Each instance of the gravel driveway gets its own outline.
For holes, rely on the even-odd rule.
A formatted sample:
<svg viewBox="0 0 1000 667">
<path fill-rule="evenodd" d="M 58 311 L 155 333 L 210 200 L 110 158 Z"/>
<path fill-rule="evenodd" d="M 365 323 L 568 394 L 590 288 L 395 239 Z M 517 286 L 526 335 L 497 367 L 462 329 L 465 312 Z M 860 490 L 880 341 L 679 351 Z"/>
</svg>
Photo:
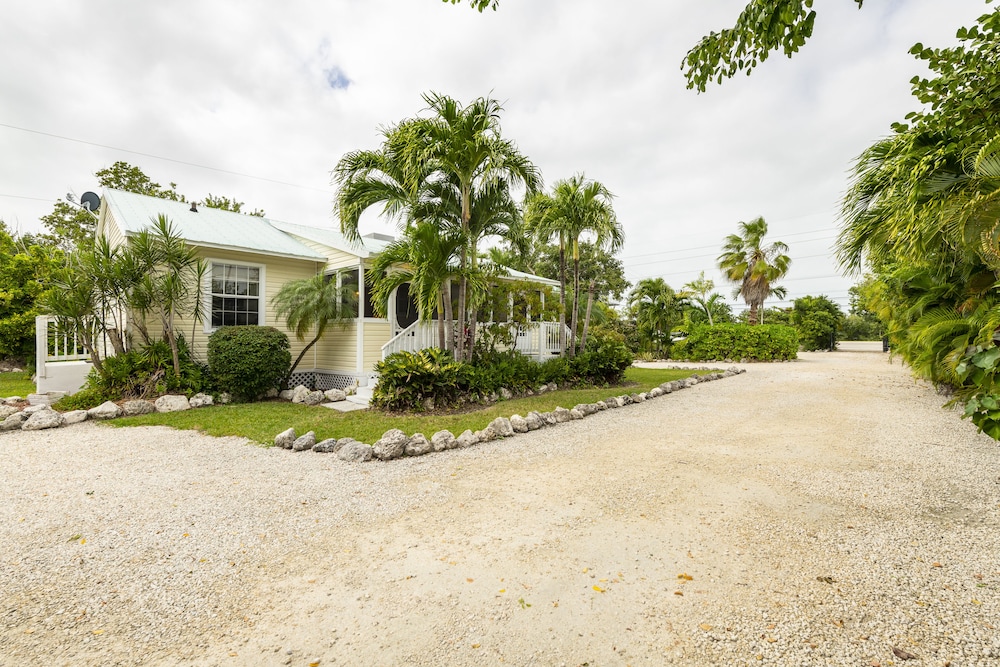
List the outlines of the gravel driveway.
<svg viewBox="0 0 1000 667">
<path fill-rule="evenodd" d="M 501 442 L 386 463 L 346 464 L 326 455 L 260 448 L 240 439 L 219 439 L 161 428 L 113 429 L 90 423 L 53 431 L 0 434 L 0 665 L 633 665 L 899 665 L 979 665 L 1000 665 L 1000 447 L 941 405 L 944 400 L 878 352 L 805 353 L 796 363 L 748 365 L 745 374 Z"/>
</svg>

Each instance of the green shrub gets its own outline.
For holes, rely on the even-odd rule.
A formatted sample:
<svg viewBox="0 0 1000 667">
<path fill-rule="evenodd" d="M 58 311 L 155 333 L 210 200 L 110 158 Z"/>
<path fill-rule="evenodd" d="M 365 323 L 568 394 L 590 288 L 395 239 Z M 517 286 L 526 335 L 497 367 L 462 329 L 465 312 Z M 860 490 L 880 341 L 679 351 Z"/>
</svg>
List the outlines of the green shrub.
<svg viewBox="0 0 1000 667">
<path fill-rule="evenodd" d="M 798 332 L 800 343 L 805 350 L 835 349 L 837 334 L 843 323 L 844 316 L 838 305 L 825 296 L 814 297 L 806 296 L 795 300 L 792 315 L 792 321 Z"/>
<path fill-rule="evenodd" d="M 86 386 L 74 394 L 63 397 L 53 404 L 53 408 L 59 411 L 86 410 L 97 406 L 109 400 L 119 400 L 120 397 L 110 395 L 99 389 Z"/>
<path fill-rule="evenodd" d="M 255 326 L 223 326 L 210 336 L 208 346 L 208 366 L 217 390 L 228 392 L 238 401 L 254 401 L 287 380 L 291 363 L 288 338 L 284 333 L 273 327 Z"/>
<path fill-rule="evenodd" d="M 157 341 L 143 348 L 105 358 L 102 365 L 102 374 L 95 369 L 90 371 L 84 388 L 71 396 L 65 397 L 56 404 L 58 410 L 88 409 L 108 400 L 117 401 L 125 399 L 150 399 L 166 393 L 183 393 L 189 395 L 197 392 L 210 390 L 207 370 L 193 361 L 183 336 L 178 336 L 178 350 L 181 367 L 181 377 L 176 376 L 173 370 L 172 355 L 169 345 L 164 341 Z"/>
<path fill-rule="evenodd" d="M 499 393 L 502 387 L 518 394 L 552 382 L 562 385 L 571 384 L 601 385 L 622 383 L 626 369 L 632 364 L 632 354 L 619 337 L 598 337 L 588 341 L 587 349 L 573 359 L 555 358 L 539 363 L 512 351 L 482 351 L 473 363 L 458 363 L 448 353 L 434 347 L 414 353 L 402 352 L 391 355 L 375 366 L 380 379 L 373 393 L 372 405 L 378 408 L 396 411 L 423 410 L 428 399 L 432 399 L 435 408 L 444 408 L 468 402 L 476 402 L 487 395 Z"/>
<path fill-rule="evenodd" d="M 396 353 L 377 363 L 375 369 L 379 376 L 379 381 L 373 392 L 371 403 L 374 407 L 390 410 L 415 410 L 423 408 L 425 400 L 432 399 L 438 407 L 454 403 L 462 393 L 463 365 L 453 360 L 450 354 L 437 348 L 430 348 L 413 353 L 404 351 Z"/>
<path fill-rule="evenodd" d="M 672 351 L 672 358 L 693 361 L 740 360 L 772 361 L 797 358 L 798 340 L 796 329 L 782 325 L 766 325 L 720 324 L 709 327 L 697 327 L 685 340 L 675 342 Z"/>
<path fill-rule="evenodd" d="M 621 384 L 624 379 L 625 370 L 633 363 L 633 354 L 622 340 L 610 337 L 595 337 L 589 340 L 585 349 L 570 360 L 571 375 L 575 381 L 590 384 Z"/>
<path fill-rule="evenodd" d="M 7 358 L 14 358 L 22 364 L 30 360 L 33 364 L 35 349 L 35 310 L 29 312 L 13 314 L 4 318 L 0 318 L 0 359 Z"/>
</svg>

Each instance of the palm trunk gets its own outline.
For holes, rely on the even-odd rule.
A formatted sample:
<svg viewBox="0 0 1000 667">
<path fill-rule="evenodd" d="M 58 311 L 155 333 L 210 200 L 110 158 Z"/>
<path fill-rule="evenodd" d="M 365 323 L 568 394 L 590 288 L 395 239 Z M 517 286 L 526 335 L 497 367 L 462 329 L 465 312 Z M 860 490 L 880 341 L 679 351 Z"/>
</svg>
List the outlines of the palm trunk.
<svg viewBox="0 0 1000 667">
<path fill-rule="evenodd" d="M 750 309 L 748 319 L 748 325 L 757 325 L 758 309 L 757 304 L 751 302 Z"/>
<path fill-rule="evenodd" d="M 288 381 L 295 370 L 306 354 L 318 341 L 322 337 L 322 332 L 318 332 L 317 336 L 312 339 L 302 350 L 291 366 L 288 372 L 288 375 L 285 380 L 286 385 Z"/>
<path fill-rule="evenodd" d="M 465 360 L 466 301 L 467 278 L 464 274 L 466 261 L 465 250 L 463 249 L 461 265 L 462 263 L 463 274 L 460 279 L 458 301 L 458 313 L 457 317 L 458 335 L 456 346 L 455 358 L 461 361 Z"/>
<path fill-rule="evenodd" d="M 574 238 L 573 243 L 574 277 L 573 278 L 574 282 L 571 320 L 570 343 L 570 357 L 575 356 L 576 352 L 579 300 L 579 252 L 578 239 Z"/>
<path fill-rule="evenodd" d="M 559 322 L 560 326 L 559 333 L 561 352 L 562 357 L 566 355 L 566 351 L 567 343 L 565 335 L 566 309 L 566 272 L 565 249 L 565 242 L 560 231 L 559 264 L 560 262 L 560 282 L 561 286 L 560 295 L 560 313 Z"/>
<path fill-rule="evenodd" d="M 446 337 L 444 313 L 444 292 L 447 286 L 447 282 L 440 290 L 438 296 L 437 310 L 438 316 L 437 322 L 438 330 L 439 348 L 442 350 L 447 350 L 446 343 Z"/>
<path fill-rule="evenodd" d="M 468 361 L 472 361 L 475 350 L 477 321 L 478 317 L 478 310 L 477 305 L 474 300 L 470 305 L 467 297 L 467 307 L 469 310 L 467 318 L 469 332 L 466 355 Z M 471 245 L 471 251 L 469 260 L 470 270 L 474 272 L 477 268 L 478 264 L 477 257 L 477 246 L 474 241 Z"/>
<path fill-rule="evenodd" d="M 588 288 L 588 299 L 582 334 L 581 344 L 580 346 L 583 351 L 586 347 L 594 297 L 595 287 L 595 280 L 590 280 Z"/>
<path fill-rule="evenodd" d="M 452 353 L 453 358 L 457 359 L 455 344 L 454 332 L 453 307 L 451 295 L 451 279 L 446 279 L 445 288 L 444 307 L 443 314 L 446 331 L 446 338 L 447 346 L 445 349 Z"/>
</svg>

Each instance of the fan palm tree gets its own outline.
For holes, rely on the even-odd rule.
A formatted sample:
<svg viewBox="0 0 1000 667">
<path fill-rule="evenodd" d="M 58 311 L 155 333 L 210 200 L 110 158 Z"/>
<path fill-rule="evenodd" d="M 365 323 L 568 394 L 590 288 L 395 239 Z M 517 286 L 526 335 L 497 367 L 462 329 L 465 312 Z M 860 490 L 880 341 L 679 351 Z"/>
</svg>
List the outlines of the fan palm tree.
<svg viewBox="0 0 1000 667">
<path fill-rule="evenodd" d="M 727 279 L 735 284 L 734 296 L 741 296 L 749 307 L 749 325 L 758 324 L 758 311 L 766 299 L 773 295 L 783 298 L 787 290 L 773 284 L 787 274 L 791 261 L 787 254 L 788 246 L 779 240 L 765 246 L 764 239 L 767 233 L 767 224 L 762 216 L 751 221 L 739 223 L 740 233 L 727 236 L 722 253 L 718 258 L 718 264 Z"/>
<path fill-rule="evenodd" d="M 566 277 L 566 252 L 572 253 L 573 263 L 573 296 L 569 346 L 571 354 L 575 353 L 580 299 L 580 254 L 579 245 L 581 234 L 591 234 L 595 236 L 595 246 L 606 247 L 612 252 L 618 250 L 624 242 L 624 232 L 616 217 L 611 202 L 613 195 L 601 182 L 586 179 L 583 174 L 577 174 L 568 179 L 557 181 L 551 194 L 540 194 L 531 199 L 526 210 L 527 223 L 538 239 L 547 242 L 554 237 L 558 239 L 560 250 L 561 305 L 565 311 Z M 593 280 L 589 289 L 592 301 Z M 565 324 L 564 315 L 561 324 Z"/>
<path fill-rule="evenodd" d="M 353 302 L 354 294 L 352 290 L 338 287 L 332 276 L 318 274 L 310 278 L 295 280 L 285 283 L 272 299 L 278 317 L 284 319 L 288 329 L 294 331 L 297 339 L 302 343 L 310 331 L 314 331 L 314 336 L 304 347 L 289 369 L 288 374 L 291 375 L 309 350 L 319 341 L 331 325 L 342 325 L 353 319 L 356 306 Z"/>
</svg>

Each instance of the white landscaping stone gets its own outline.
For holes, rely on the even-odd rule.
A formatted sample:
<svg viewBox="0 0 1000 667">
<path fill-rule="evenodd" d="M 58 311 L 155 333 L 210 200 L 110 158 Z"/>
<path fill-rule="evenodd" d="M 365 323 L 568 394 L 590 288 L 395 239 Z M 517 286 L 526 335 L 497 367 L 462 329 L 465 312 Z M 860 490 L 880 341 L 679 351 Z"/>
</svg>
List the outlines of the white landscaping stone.
<svg viewBox="0 0 1000 667">
<path fill-rule="evenodd" d="M 346 400 L 347 396 L 346 392 L 341 389 L 334 388 L 326 391 L 324 394 L 327 400 L 331 402 L 338 402 Z"/>
<path fill-rule="evenodd" d="M 294 403 L 303 403 L 306 396 L 311 392 L 308 388 L 302 385 L 298 385 L 293 391 L 291 401 Z"/>
<path fill-rule="evenodd" d="M 75 410 L 69 412 L 63 413 L 63 421 L 64 425 L 69 425 L 83 422 L 88 419 L 88 412 L 85 410 Z"/>
<path fill-rule="evenodd" d="M 130 400 L 122 404 L 122 411 L 124 416 L 131 416 L 147 414 L 156 412 L 156 408 L 151 402 L 143 400 Z"/>
<path fill-rule="evenodd" d="M 443 430 L 433 434 L 431 440 L 433 451 L 437 452 L 452 449 L 458 446 L 457 440 L 453 434 L 447 430 Z"/>
<path fill-rule="evenodd" d="M 290 428 L 278 434 L 274 440 L 274 446 L 286 449 L 291 449 L 293 443 L 296 439 L 296 434 L 294 428 Z"/>
<path fill-rule="evenodd" d="M 198 393 L 191 397 L 189 403 L 192 408 L 197 408 L 209 406 L 212 406 L 214 402 L 212 396 L 202 393 Z"/>
<path fill-rule="evenodd" d="M 180 395 L 168 395 L 157 398 L 154 405 L 157 412 L 164 413 L 187 410 L 191 408 L 189 401 L 186 396 Z"/>
<path fill-rule="evenodd" d="M 111 401 L 106 401 L 100 405 L 88 410 L 89 417 L 93 419 L 111 419 L 121 416 L 121 409 L 118 405 Z"/>
<path fill-rule="evenodd" d="M 63 424 L 63 417 L 61 413 L 50 409 L 44 409 L 36 412 L 30 415 L 28 419 L 22 424 L 22 430 L 29 431 L 56 428 Z"/>
<path fill-rule="evenodd" d="M 307 433 L 295 439 L 291 445 L 291 449 L 296 452 L 301 451 L 311 450 L 316 443 L 316 439 L 314 431 L 308 431 Z"/>
</svg>

